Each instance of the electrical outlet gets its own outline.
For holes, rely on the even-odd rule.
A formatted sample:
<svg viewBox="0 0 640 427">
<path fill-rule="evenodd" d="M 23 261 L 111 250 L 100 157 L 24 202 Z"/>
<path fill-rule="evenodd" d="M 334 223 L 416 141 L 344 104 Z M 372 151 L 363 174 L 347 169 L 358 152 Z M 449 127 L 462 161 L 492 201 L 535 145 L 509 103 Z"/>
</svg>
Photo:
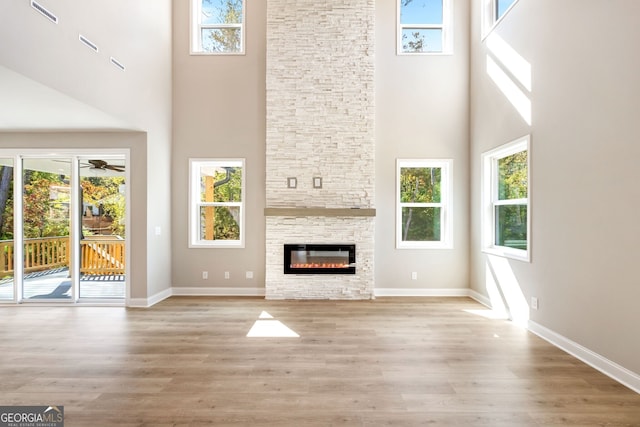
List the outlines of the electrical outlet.
<svg viewBox="0 0 640 427">
<path fill-rule="evenodd" d="M 208 280 L 208 271 L 202 271 L 202 279 L 206 280 L 207 278 Z"/>
<path fill-rule="evenodd" d="M 539 306 L 539 302 L 537 297 L 531 297 L 531 308 L 535 310 L 538 310 Z"/>
<path fill-rule="evenodd" d="M 253 279 L 253 272 L 251 271 L 246 271 L 246 278 L 249 279 Z"/>
<path fill-rule="evenodd" d="M 226 271 L 225 273 L 224 271 L 224 277 L 225 279 L 229 279 L 230 277 L 230 272 Z"/>
<path fill-rule="evenodd" d="M 416 272 L 412 272 L 411 275 L 411 279 L 413 280 L 417 280 L 418 278 L 418 273 Z"/>
</svg>

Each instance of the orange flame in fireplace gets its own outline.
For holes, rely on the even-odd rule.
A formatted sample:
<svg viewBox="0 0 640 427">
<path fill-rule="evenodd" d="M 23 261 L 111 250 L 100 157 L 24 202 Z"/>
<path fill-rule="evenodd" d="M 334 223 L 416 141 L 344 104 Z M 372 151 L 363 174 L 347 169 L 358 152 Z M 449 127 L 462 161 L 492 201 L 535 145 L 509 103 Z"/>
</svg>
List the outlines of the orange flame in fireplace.
<svg viewBox="0 0 640 427">
<path fill-rule="evenodd" d="M 318 268 L 322 269 L 335 268 L 348 268 L 350 264 L 330 263 L 297 263 L 289 265 L 292 268 Z"/>
</svg>

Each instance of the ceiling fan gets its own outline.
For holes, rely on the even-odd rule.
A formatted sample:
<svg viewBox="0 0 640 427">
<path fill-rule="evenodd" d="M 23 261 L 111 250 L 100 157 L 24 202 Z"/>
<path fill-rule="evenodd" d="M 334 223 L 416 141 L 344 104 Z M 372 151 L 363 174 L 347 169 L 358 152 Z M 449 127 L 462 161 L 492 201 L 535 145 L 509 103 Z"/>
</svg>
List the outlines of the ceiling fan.
<svg viewBox="0 0 640 427">
<path fill-rule="evenodd" d="M 119 172 L 125 172 L 125 166 L 116 164 L 109 164 L 107 161 L 98 159 L 93 159 L 91 160 L 81 160 L 80 168 L 86 168 L 90 170 L 102 171 L 104 172 L 108 170 Z M 72 163 L 68 160 L 63 160 L 53 159 L 53 162 L 70 163 Z"/>
<path fill-rule="evenodd" d="M 88 162 L 91 166 L 90 169 L 107 170 L 107 169 L 118 172 L 124 172 L 125 170 L 125 166 L 121 165 L 116 165 L 110 164 L 107 162 L 103 160 L 99 160 L 95 159 L 96 160 L 88 160 Z"/>
</svg>

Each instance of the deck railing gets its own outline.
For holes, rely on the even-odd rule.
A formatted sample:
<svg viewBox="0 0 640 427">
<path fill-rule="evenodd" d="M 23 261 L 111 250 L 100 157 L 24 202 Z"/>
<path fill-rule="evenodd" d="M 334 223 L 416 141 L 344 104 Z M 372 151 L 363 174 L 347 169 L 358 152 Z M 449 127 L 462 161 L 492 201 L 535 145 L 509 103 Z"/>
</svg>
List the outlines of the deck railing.
<svg viewBox="0 0 640 427">
<path fill-rule="evenodd" d="M 100 238 L 91 237 L 80 241 L 81 255 L 80 270 L 80 274 L 97 275 L 111 274 L 114 275 L 125 275 L 125 241 L 107 236 L 103 236 Z"/>
<path fill-rule="evenodd" d="M 91 236 L 80 241 L 80 273 L 90 275 L 103 275 L 107 274 L 118 275 L 125 275 L 125 241 L 115 236 Z M 70 252 L 70 240 L 67 236 L 24 240 L 24 272 L 28 273 L 42 271 L 69 266 Z M 5 276 L 13 274 L 15 266 L 14 247 L 14 240 L 0 241 L 0 275 Z"/>
</svg>

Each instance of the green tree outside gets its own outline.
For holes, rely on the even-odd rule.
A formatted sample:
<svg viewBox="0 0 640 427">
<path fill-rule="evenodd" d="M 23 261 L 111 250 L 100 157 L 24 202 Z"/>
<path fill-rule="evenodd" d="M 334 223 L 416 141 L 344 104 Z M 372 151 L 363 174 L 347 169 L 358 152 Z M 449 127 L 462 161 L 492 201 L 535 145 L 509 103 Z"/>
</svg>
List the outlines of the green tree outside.
<svg viewBox="0 0 640 427">
<path fill-rule="evenodd" d="M 214 183 L 214 194 L 213 201 L 216 203 L 238 203 L 242 201 L 242 168 L 238 167 L 231 168 L 218 168 L 213 175 Z M 240 240 L 240 206 L 221 206 L 217 205 L 214 210 L 214 240 Z M 205 236 L 204 230 L 207 208 L 203 207 L 201 210 L 201 236 Z M 201 184 L 204 189 L 205 184 L 205 178 L 203 175 Z M 206 202 L 203 191 L 201 194 L 201 201 Z"/>
<path fill-rule="evenodd" d="M 527 230 L 527 203 L 515 203 L 513 204 L 498 204 L 495 208 L 496 235 L 495 240 L 496 245 L 526 250 L 528 245 Z M 527 151 L 523 151 L 498 159 L 498 201 L 527 199 L 528 195 L 528 174 Z"/>
<path fill-rule="evenodd" d="M 441 203 L 441 184 L 442 172 L 441 168 L 420 167 L 401 168 L 400 179 L 400 202 L 414 204 Z M 441 234 L 441 207 L 435 206 L 402 206 L 402 241 L 439 241 Z"/>
<path fill-rule="evenodd" d="M 126 200 L 124 195 L 120 191 L 121 186 L 125 185 L 125 177 L 83 177 L 82 183 L 83 193 L 83 203 L 90 205 L 95 206 L 100 208 L 100 213 L 111 220 L 110 228 L 107 234 L 125 236 L 125 207 Z M 89 231 L 85 230 L 86 234 Z"/>
<path fill-rule="evenodd" d="M 227 25 L 230 24 L 242 24 L 242 0 L 202 0 L 203 24 L 212 26 L 203 28 L 201 36 L 203 50 L 209 52 L 239 52 L 241 48 L 242 37 L 240 25 Z M 216 24 L 224 24 L 217 27 Z"/>
</svg>

